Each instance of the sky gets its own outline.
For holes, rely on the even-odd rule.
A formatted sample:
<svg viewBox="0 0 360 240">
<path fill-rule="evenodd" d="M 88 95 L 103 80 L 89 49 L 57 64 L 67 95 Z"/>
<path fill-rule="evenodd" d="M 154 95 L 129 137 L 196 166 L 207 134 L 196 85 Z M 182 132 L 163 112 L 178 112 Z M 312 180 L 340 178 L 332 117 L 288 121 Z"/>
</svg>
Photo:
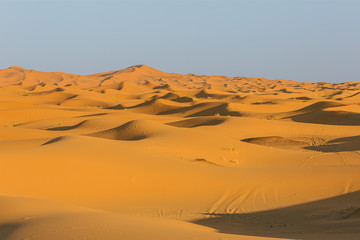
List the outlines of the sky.
<svg viewBox="0 0 360 240">
<path fill-rule="evenodd" d="M 58 71 L 81 74 L 90 74 L 126 68 L 131 65 L 142 64 L 167 72 L 215 75 L 258 77 L 316 82 L 321 81 L 333 82 L 360 81 L 360 0 L 156 0 L 101 1 L 91 0 L 0 0 L 0 69 L 16 66 L 43 71 Z"/>
</svg>

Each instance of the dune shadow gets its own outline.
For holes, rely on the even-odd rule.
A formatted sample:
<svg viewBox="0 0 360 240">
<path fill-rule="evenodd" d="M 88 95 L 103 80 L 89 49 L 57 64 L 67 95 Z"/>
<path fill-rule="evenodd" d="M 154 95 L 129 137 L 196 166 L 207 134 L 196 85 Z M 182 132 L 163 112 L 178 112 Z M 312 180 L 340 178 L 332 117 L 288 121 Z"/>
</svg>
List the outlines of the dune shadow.
<svg viewBox="0 0 360 240">
<path fill-rule="evenodd" d="M 79 118 L 88 117 L 101 116 L 109 114 L 107 113 L 98 113 L 94 114 L 90 114 L 78 116 L 74 117 L 75 118 Z"/>
<path fill-rule="evenodd" d="M 156 112 L 155 115 L 167 115 L 183 113 L 181 114 L 188 114 L 184 117 L 215 116 L 213 115 L 225 116 L 243 116 L 243 114 L 239 112 L 235 111 L 228 111 L 228 103 L 218 102 L 204 102 L 200 103 L 190 106 L 177 106 L 173 108 L 159 111 Z M 135 109 L 141 107 L 152 106 L 153 109 L 161 109 L 161 104 L 159 107 L 157 104 L 157 99 L 152 99 L 154 100 L 147 101 L 143 103 L 127 108 L 130 109 Z"/>
<path fill-rule="evenodd" d="M 105 109 L 114 110 L 121 110 L 125 109 L 122 104 L 116 104 L 118 105 L 107 107 L 103 108 Z"/>
<path fill-rule="evenodd" d="M 319 238 L 319 234 L 326 234 L 330 235 L 339 234 L 338 238 L 331 239 L 360 239 L 360 191 L 351 193 L 317 201 L 277 209 L 248 213 L 204 213 L 204 218 L 193 221 L 193 223 L 217 229 L 221 233 L 245 235 L 250 236 L 282 238 L 314 240 Z M 352 238 L 348 238 L 344 235 L 340 237 L 343 234 L 350 234 Z M 354 238 L 354 234 L 359 238 Z"/>
<path fill-rule="evenodd" d="M 1 239 L 5 240 L 10 238 L 15 231 L 19 228 L 21 224 L 18 224 L 14 223 L 12 224 L 1 224 L 0 227 L 0 239 Z"/>
<path fill-rule="evenodd" d="M 356 113 L 341 111 L 326 111 L 320 110 L 318 111 L 312 112 L 299 114 L 289 117 L 291 119 L 296 122 L 309 123 L 319 124 L 334 125 L 358 126 L 360 126 L 360 114 Z"/>
<path fill-rule="evenodd" d="M 57 137 L 53 139 L 46 142 L 41 145 L 42 146 L 54 143 L 61 141 L 63 138 L 64 137 Z"/>
<path fill-rule="evenodd" d="M 294 111 L 287 113 L 291 114 L 284 118 L 290 119 L 296 122 L 309 123 L 319 124 L 334 125 L 359 126 L 360 126 L 360 113 L 338 110 L 339 111 L 333 110 L 327 110 L 325 109 L 346 106 L 345 104 L 337 103 L 339 102 L 319 101 L 321 102 L 314 103 L 310 105 Z"/>
<path fill-rule="evenodd" d="M 213 126 L 218 125 L 226 121 L 225 120 L 224 118 L 216 117 L 197 117 L 199 118 L 186 119 L 184 120 L 167 123 L 165 124 L 177 127 L 190 128 L 198 127 L 203 126 Z"/>
<path fill-rule="evenodd" d="M 344 137 L 335 139 L 328 141 L 324 139 L 320 138 L 312 138 L 299 140 L 295 140 L 286 138 L 279 136 L 271 136 L 259 137 L 243 139 L 241 141 L 253 144 L 272 147 L 283 148 L 288 149 L 299 150 L 303 149 L 321 152 L 353 152 L 357 154 L 355 151 L 360 151 L 360 135 L 358 136 Z M 358 155 L 360 156 L 360 152 Z"/>
<path fill-rule="evenodd" d="M 356 151 L 360 150 L 360 134 L 359 136 L 355 136 L 339 138 L 328 141 L 326 144 L 322 145 L 314 146 L 310 146 L 304 147 L 305 149 L 322 152 L 345 152 L 350 151 L 348 152 Z"/>
<path fill-rule="evenodd" d="M 244 115 L 239 112 L 235 111 L 230 111 L 227 109 L 228 105 L 227 103 L 222 103 L 222 104 L 208 108 L 204 110 L 201 110 L 197 112 L 186 116 L 186 117 L 190 117 L 207 116 L 212 116 L 216 115 L 225 116 L 242 116 Z"/>
<path fill-rule="evenodd" d="M 79 127 L 85 123 L 87 121 L 85 120 L 77 124 L 69 126 L 64 126 L 49 128 L 45 130 L 56 131 L 62 131 L 71 130 Z"/>
<path fill-rule="evenodd" d="M 304 100 L 305 101 L 312 100 L 312 98 L 307 97 L 303 96 L 305 97 L 295 97 L 296 100 Z M 290 98 L 288 99 L 292 99 L 294 98 Z"/>
<path fill-rule="evenodd" d="M 172 100 L 172 101 L 180 103 L 186 103 L 193 102 L 193 99 L 190 97 L 181 97 L 177 98 Z"/>
<path fill-rule="evenodd" d="M 62 92 L 65 90 L 62 88 L 58 88 L 60 87 L 50 90 L 38 92 L 33 92 L 29 93 L 29 95 L 36 96 L 45 95 L 56 92 Z"/>
<path fill-rule="evenodd" d="M 278 104 L 276 102 L 272 101 L 267 101 L 263 102 L 256 102 L 250 103 L 253 105 L 265 105 Z"/>
<path fill-rule="evenodd" d="M 167 89 L 171 90 L 171 88 L 169 84 L 163 84 L 165 85 L 154 86 L 153 89 Z"/>
</svg>

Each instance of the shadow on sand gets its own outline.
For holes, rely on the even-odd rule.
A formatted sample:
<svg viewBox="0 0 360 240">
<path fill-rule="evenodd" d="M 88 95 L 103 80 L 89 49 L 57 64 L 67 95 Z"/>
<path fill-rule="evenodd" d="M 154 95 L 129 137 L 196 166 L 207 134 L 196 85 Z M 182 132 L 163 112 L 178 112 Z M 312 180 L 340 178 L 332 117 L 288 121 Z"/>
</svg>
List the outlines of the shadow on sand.
<svg viewBox="0 0 360 240">
<path fill-rule="evenodd" d="M 322 152 L 348 152 L 346 151 L 352 152 L 360 150 L 360 136 L 352 136 L 350 137 L 346 137 L 334 139 L 327 142 L 323 145 L 314 146 L 310 146 L 304 147 L 305 149 Z"/>
<path fill-rule="evenodd" d="M 5 239 L 3 240 L 10 238 L 15 231 L 19 228 L 21 224 L 17 224 L 16 223 L 12 224 L 0 224 L 0 239 Z"/>
<path fill-rule="evenodd" d="M 329 238 L 320 238 L 323 239 L 360 239 L 360 191 L 355 192 L 326 199 L 293 206 L 259 212 L 245 213 L 224 214 L 218 213 L 204 214 L 205 218 L 193 221 L 193 223 L 213 228 L 223 233 L 264 237 L 283 238 L 312 240 L 317 239 L 322 235 L 329 236 Z"/>
</svg>

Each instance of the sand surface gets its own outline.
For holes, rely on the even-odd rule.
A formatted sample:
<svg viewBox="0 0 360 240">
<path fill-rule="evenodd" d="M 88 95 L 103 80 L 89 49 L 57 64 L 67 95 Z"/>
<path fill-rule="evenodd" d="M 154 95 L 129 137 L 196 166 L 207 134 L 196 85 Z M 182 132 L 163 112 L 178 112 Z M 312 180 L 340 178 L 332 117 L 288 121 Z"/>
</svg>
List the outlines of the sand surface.
<svg viewBox="0 0 360 240">
<path fill-rule="evenodd" d="M 58 72 L 50 73 L 13 67 L 0 71 L 0 240 L 67 239 L 187 240 L 304 239 L 360 239 L 360 83 L 301 83 L 293 81 L 238 77 L 186 75 L 162 72 L 145 65 L 139 65 L 120 70 L 84 76 Z"/>
</svg>

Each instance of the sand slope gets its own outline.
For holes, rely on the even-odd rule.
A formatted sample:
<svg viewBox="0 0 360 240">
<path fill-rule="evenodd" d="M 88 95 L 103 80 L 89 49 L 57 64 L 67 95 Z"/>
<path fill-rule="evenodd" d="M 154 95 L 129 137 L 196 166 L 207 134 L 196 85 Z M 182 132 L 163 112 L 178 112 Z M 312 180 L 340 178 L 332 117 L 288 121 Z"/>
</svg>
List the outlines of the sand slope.
<svg viewBox="0 0 360 240">
<path fill-rule="evenodd" d="M 360 108 L 358 102 L 360 87 L 359 83 L 301 83 L 293 81 L 238 77 L 185 75 L 163 72 L 144 65 L 137 65 L 125 69 L 85 76 L 65 73 L 49 73 L 15 67 L 0 70 L 0 208 L 0 239 L 273 239 L 358 239 L 360 235 L 359 225 L 360 157 Z"/>
</svg>

